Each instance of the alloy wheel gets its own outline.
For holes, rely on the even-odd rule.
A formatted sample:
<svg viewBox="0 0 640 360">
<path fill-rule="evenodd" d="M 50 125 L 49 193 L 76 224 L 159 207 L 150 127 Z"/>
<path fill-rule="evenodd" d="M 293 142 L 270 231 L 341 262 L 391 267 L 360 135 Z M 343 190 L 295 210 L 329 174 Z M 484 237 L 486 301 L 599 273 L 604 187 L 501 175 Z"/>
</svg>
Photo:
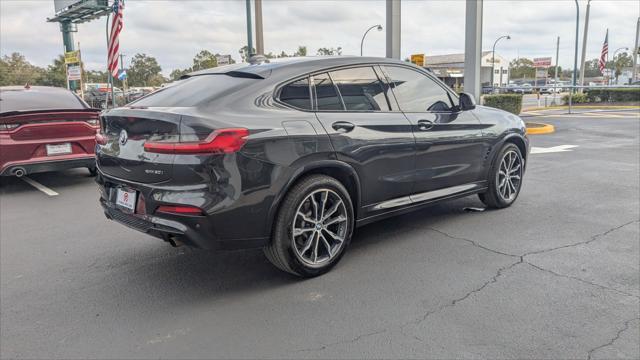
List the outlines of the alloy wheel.
<svg viewBox="0 0 640 360">
<path fill-rule="evenodd" d="M 319 189 L 306 196 L 298 207 L 293 219 L 292 230 L 293 248 L 296 255 L 302 262 L 311 267 L 321 267 L 329 262 L 338 255 L 343 247 L 347 235 L 349 220 L 347 211 L 344 202 L 337 193 L 329 189 Z"/>
<path fill-rule="evenodd" d="M 509 202 L 513 201 L 517 195 L 521 184 L 522 172 L 522 160 L 519 154 L 515 150 L 511 150 L 505 153 L 501 161 L 497 177 L 498 191 L 499 195 L 504 201 Z"/>
</svg>

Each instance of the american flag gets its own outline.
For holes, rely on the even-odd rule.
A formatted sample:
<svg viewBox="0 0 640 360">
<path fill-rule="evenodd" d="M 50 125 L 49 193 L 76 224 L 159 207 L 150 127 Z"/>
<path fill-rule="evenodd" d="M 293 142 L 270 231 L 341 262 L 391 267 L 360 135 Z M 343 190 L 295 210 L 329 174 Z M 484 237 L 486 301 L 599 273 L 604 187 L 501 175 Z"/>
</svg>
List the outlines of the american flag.
<svg viewBox="0 0 640 360">
<path fill-rule="evenodd" d="M 123 25 L 123 2 L 120 0 L 115 0 L 113 7 L 113 13 L 114 11 L 111 27 L 111 31 L 108 44 L 108 69 L 114 78 L 117 78 L 118 74 L 119 48 L 119 35 L 122 29 Z"/>
<path fill-rule="evenodd" d="M 608 30 L 607 28 L 606 36 L 603 45 L 599 61 L 598 63 L 600 72 L 603 73 L 603 72 L 606 67 L 606 61 L 608 53 Z"/>
</svg>

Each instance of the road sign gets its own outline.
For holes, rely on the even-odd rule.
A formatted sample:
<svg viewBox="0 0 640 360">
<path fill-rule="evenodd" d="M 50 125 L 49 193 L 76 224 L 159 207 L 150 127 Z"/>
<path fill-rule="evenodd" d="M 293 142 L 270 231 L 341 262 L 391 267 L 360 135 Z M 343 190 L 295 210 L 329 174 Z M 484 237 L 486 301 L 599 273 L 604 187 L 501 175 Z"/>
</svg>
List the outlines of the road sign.
<svg viewBox="0 0 640 360">
<path fill-rule="evenodd" d="M 542 58 L 535 58 L 533 59 L 534 65 L 534 67 L 538 67 L 536 68 L 543 67 L 549 67 L 551 66 L 552 58 L 550 57 L 546 57 Z"/>
<path fill-rule="evenodd" d="M 118 76 L 117 76 L 119 80 L 123 81 L 123 80 L 127 78 L 127 74 L 125 69 L 121 69 L 123 70 L 119 70 Z"/>
<path fill-rule="evenodd" d="M 67 77 L 69 81 L 80 80 L 81 80 L 81 69 L 80 65 L 72 65 L 68 67 L 67 72 Z"/>
<path fill-rule="evenodd" d="M 217 66 L 221 66 L 228 65 L 231 63 L 231 55 L 217 55 L 216 58 Z"/>
<path fill-rule="evenodd" d="M 410 58 L 411 62 L 418 66 L 424 66 L 424 61 L 425 55 L 423 54 L 412 54 Z"/>
<path fill-rule="evenodd" d="M 69 51 L 71 52 L 66 52 L 64 56 L 65 60 L 65 64 L 72 64 L 79 63 L 80 61 L 80 55 L 79 51 Z"/>
</svg>

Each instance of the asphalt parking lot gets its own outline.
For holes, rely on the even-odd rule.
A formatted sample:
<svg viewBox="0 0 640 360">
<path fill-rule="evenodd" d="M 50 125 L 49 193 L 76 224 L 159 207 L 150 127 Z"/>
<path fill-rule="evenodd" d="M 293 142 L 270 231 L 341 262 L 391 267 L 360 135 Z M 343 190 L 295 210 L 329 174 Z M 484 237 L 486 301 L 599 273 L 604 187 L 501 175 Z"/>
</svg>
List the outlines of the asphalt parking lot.
<svg viewBox="0 0 640 360">
<path fill-rule="evenodd" d="M 49 195 L 18 178 L 2 179 L 0 194 L 0 336 L 1 358 L 498 358 L 640 358 L 640 115 L 633 111 L 565 115 L 556 114 L 526 119 L 554 124 L 556 133 L 531 137 L 535 152 L 530 157 L 521 195 L 513 207 L 497 211 L 470 211 L 464 209 L 483 205 L 473 196 L 360 228 L 343 260 L 330 274 L 303 282 L 271 267 L 260 251 L 216 253 L 172 247 L 105 219 L 98 204 L 97 188 L 84 169 L 30 177 L 58 195 Z"/>
</svg>

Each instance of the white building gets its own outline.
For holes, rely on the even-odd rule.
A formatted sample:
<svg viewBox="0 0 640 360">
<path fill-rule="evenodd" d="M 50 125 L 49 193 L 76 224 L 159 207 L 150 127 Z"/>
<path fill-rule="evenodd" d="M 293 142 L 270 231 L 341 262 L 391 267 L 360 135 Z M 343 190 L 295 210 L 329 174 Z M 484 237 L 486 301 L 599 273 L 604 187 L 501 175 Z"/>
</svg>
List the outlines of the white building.
<svg viewBox="0 0 640 360">
<path fill-rule="evenodd" d="M 452 87 L 464 84 L 464 54 L 448 54 L 444 55 L 425 56 L 425 67 L 429 69 L 448 85 Z M 509 82 L 509 61 L 497 53 L 495 55 L 495 61 L 492 67 L 492 61 L 493 57 L 491 51 L 482 51 L 480 81 L 483 86 L 491 86 L 491 72 L 493 71 L 494 75 L 493 80 L 493 86 L 497 87 L 506 86 Z"/>
</svg>

